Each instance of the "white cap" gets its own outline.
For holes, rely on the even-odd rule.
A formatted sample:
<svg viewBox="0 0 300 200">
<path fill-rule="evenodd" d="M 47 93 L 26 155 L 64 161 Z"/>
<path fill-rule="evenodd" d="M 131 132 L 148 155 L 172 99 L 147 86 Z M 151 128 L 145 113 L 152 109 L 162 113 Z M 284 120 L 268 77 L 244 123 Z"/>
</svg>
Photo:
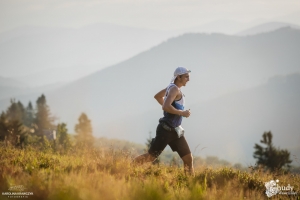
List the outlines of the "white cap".
<svg viewBox="0 0 300 200">
<path fill-rule="evenodd" d="M 176 76 L 182 75 L 188 73 L 192 72 L 190 71 L 192 70 L 189 70 L 184 67 L 177 67 L 175 71 L 174 70 L 174 75 L 172 79 L 171 78 L 171 83 L 174 83 L 174 80 L 178 77 Z"/>
</svg>

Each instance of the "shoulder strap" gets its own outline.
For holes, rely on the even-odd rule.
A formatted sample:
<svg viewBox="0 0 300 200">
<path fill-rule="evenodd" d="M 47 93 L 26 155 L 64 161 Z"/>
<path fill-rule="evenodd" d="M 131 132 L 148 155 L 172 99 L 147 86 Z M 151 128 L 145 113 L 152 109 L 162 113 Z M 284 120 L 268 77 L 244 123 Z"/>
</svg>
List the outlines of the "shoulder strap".
<svg viewBox="0 0 300 200">
<path fill-rule="evenodd" d="M 171 87 L 175 85 L 175 84 L 172 83 L 168 85 L 167 88 L 165 96 L 167 96 L 169 91 Z"/>
<path fill-rule="evenodd" d="M 178 87 L 173 83 L 171 83 L 167 88 L 165 97 L 166 96 L 167 96 L 170 89 L 174 86 Z M 181 90 L 180 91 L 181 93 Z"/>
</svg>

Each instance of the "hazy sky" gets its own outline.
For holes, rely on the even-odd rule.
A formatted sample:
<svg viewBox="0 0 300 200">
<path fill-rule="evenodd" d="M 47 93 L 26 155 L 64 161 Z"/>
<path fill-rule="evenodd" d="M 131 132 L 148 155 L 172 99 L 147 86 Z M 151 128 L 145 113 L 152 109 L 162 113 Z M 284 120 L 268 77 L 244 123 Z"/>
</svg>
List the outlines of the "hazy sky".
<svg viewBox="0 0 300 200">
<path fill-rule="evenodd" d="M 224 19 L 245 22 L 261 19 L 269 20 L 278 19 L 285 19 L 290 22 L 300 24 L 300 19 L 296 17 L 300 15 L 300 0 L 99 0 L 95 1 L 91 0 L 0 0 L 0 32 L 27 25 L 49 26 L 70 27 L 78 28 L 83 26 L 100 22 L 104 22 L 130 26 L 164 30 L 179 29 L 196 26 L 216 20 Z"/>
</svg>

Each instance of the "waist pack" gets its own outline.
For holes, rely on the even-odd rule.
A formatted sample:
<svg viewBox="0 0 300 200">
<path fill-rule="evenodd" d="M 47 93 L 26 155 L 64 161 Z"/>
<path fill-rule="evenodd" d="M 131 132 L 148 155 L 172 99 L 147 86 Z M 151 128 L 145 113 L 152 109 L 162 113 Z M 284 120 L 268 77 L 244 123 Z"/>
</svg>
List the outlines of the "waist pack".
<svg viewBox="0 0 300 200">
<path fill-rule="evenodd" d="M 162 122 L 160 123 L 164 129 L 168 131 L 172 131 L 175 130 L 176 134 L 177 132 L 178 138 L 179 138 L 183 136 L 184 134 L 184 130 L 181 125 L 177 127 L 173 128 L 166 124 L 167 123 Z"/>
</svg>

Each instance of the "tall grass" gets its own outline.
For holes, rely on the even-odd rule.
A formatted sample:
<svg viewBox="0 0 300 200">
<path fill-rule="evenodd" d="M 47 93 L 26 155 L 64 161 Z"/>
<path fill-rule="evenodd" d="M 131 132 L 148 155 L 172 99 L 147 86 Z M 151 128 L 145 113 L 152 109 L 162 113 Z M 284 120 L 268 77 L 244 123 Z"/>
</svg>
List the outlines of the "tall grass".
<svg viewBox="0 0 300 200">
<path fill-rule="evenodd" d="M 110 149 L 104 149 L 74 148 L 65 154 L 56 153 L 51 151 L 38 151 L 34 148 L 18 149 L 11 147 L 5 147 L 1 145 L 0 150 L 0 199 L 10 199 L 1 193 L 7 191 L 12 185 L 23 185 L 27 191 L 34 193 L 27 199 L 51 199 L 55 200 L 60 199 L 66 200 L 89 199 L 87 200 L 114 199 L 126 200 L 143 199 L 176 199 L 180 200 L 193 199 L 266 199 L 264 182 L 272 180 L 279 179 L 282 185 L 290 185 L 294 186 L 294 190 L 300 194 L 300 179 L 299 175 L 290 174 L 270 173 L 259 171 L 254 171 L 244 172 L 234 169 L 225 167 L 216 169 L 213 169 L 206 166 L 200 166 L 195 169 L 195 177 L 186 176 L 182 168 L 176 166 L 162 165 L 153 165 L 149 164 L 137 165 L 131 163 L 133 156 L 132 152 Z M 295 196 L 277 195 L 275 198 L 287 199 L 292 198 L 300 198 Z"/>
</svg>

